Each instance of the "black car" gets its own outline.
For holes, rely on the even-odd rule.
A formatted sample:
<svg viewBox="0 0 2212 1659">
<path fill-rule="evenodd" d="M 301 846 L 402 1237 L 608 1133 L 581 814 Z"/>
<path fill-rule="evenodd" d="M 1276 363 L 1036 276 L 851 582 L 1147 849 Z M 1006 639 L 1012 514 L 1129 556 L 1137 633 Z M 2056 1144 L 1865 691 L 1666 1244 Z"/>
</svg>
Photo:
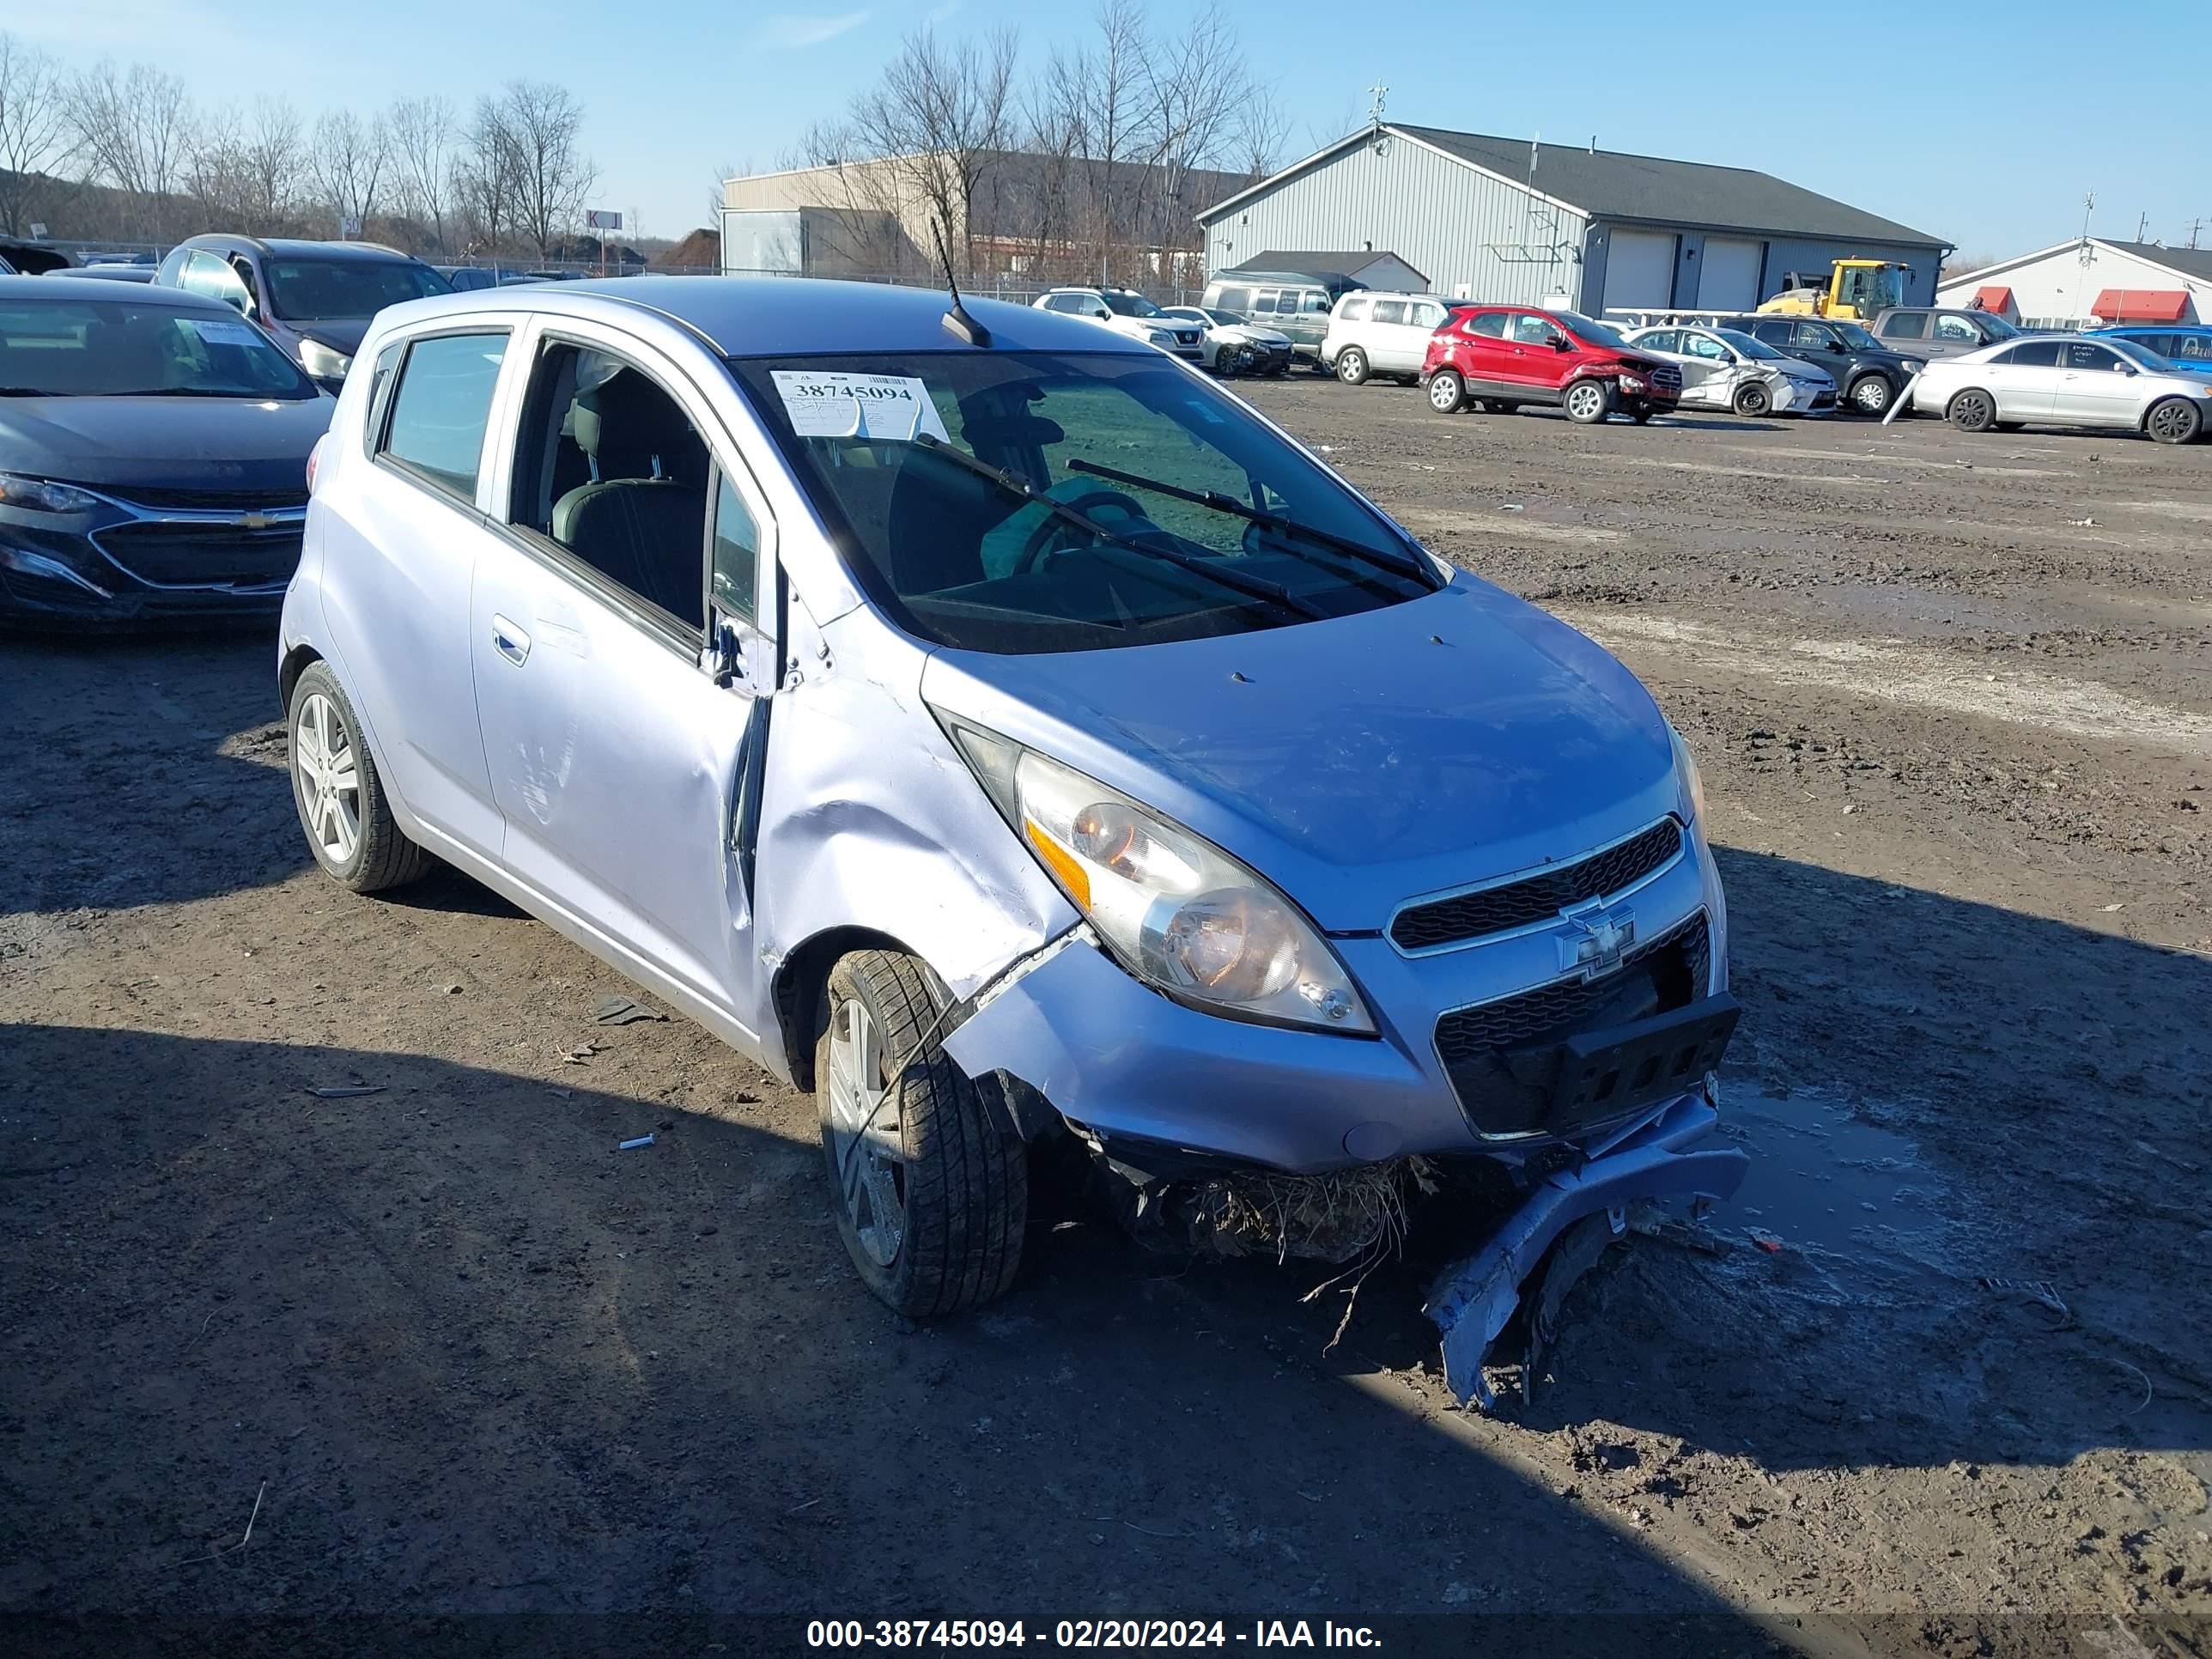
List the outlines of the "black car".
<svg viewBox="0 0 2212 1659">
<path fill-rule="evenodd" d="M 319 241 L 212 234 L 191 237 L 167 253 L 153 280 L 156 285 L 179 289 L 226 302 L 255 320 L 311 377 L 332 392 L 341 385 L 371 318 L 386 306 L 452 291 L 449 283 L 431 266 L 396 249 L 372 243 Z"/>
<path fill-rule="evenodd" d="M 160 288 L 20 276 L 0 280 L 0 620 L 49 626 L 85 626 L 276 611 L 301 554 L 309 454 L 327 428 L 334 404 L 258 329 L 222 302 Z"/>
<path fill-rule="evenodd" d="M 1719 318 L 1719 325 L 1746 332 L 1789 356 L 1825 369 L 1836 382 L 1844 410 L 1875 417 L 1887 414 L 1899 392 L 1925 362 L 1887 348 L 1857 321 L 1806 316 L 1755 314 Z"/>
</svg>

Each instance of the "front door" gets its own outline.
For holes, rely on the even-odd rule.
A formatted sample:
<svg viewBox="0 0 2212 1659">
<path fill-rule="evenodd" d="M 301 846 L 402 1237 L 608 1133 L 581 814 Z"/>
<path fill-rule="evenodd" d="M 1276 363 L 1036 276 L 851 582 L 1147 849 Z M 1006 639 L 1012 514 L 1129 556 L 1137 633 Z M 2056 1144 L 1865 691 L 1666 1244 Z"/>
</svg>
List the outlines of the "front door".
<svg viewBox="0 0 2212 1659">
<path fill-rule="evenodd" d="M 1537 312 L 1510 313 L 1504 345 L 1502 379 L 1513 385 L 1524 386 L 1550 394 L 1550 400 L 1556 401 L 1565 373 L 1562 366 L 1571 354 L 1560 349 L 1565 337 L 1549 318 Z"/>
<path fill-rule="evenodd" d="M 564 325 L 536 342 L 516 434 L 503 532 L 479 562 L 471 610 L 477 702 L 495 799 L 506 823 L 503 864 L 589 933 L 596 947 L 740 1041 L 757 1041 L 759 1024 L 748 872 L 748 787 L 764 736 L 774 654 L 757 624 L 765 512 L 702 400 L 669 366 L 601 329 Z"/>
<path fill-rule="evenodd" d="M 2133 426 L 2141 401 L 2131 365 L 2109 348 L 2095 342 L 2077 339 L 2063 342 L 2052 418 L 2063 423 L 2100 426 Z"/>
</svg>

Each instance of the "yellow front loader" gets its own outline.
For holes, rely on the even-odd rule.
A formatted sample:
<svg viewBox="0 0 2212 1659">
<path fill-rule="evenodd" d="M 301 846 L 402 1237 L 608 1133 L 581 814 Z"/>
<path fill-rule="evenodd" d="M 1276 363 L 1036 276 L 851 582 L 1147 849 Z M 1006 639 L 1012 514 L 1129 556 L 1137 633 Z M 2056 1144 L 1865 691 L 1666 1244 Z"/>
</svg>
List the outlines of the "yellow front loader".
<svg viewBox="0 0 2212 1659">
<path fill-rule="evenodd" d="M 1807 314 L 1869 321 L 1885 309 L 1904 304 L 1905 265 L 1862 258 L 1836 260 L 1825 279 L 1809 274 L 1789 273 L 1782 290 L 1758 307 L 1762 313 Z"/>
</svg>

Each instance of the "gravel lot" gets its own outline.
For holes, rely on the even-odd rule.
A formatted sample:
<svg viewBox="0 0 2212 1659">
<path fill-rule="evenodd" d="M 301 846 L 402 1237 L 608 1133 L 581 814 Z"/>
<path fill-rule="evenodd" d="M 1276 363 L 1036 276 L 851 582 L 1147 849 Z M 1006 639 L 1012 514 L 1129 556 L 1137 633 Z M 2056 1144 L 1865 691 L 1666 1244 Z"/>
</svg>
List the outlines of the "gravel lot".
<svg viewBox="0 0 2212 1659">
<path fill-rule="evenodd" d="M 2212 1620 L 2212 453 L 2115 438 L 1698 419 L 1583 430 L 1552 416 L 1437 417 L 1408 390 L 1295 379 L 1252 394 L 1437 549 L 1583 626 L 1644 673 L 1701 757 L 1733 912 L 1736 986 L 1749 1011 L 1727 1075 L 1729 1128 L 1757 1154 L 1751 1186 L 1700 1233 L 1637 1241 L 1583 1282 L 1549 1382 L 1524 1414 L 1486 1421 L 1448 1409 L 1410 1263 L 1369 1281 L 1341 1346 L 1325 1352 L 1341 1301 L 1297 1302 L 1320 1273 L 1164 1261 L 1087 1225 L 1036 1230 L 1017 1293 L 977 1318 L 903 1331 L 865 1295 L 825 1215 L 811 1109 L 682 1022 L 596 1026 L 613 975 L 472 884 L 448 874 L 389 902 L 355 901 L 313 873 L 287 798 L 270 651 L 259 638 L 0 646 L 0 1613 L 526 1613 L 1083 1614 L 1669 1613 L 1692 1651 L 2129 1652 L 2112 1621 Z M 1561 1620 L 1516 1634 L 1517 1650 L 1593 1647 L 1616 1627 Z"/>
</svg>

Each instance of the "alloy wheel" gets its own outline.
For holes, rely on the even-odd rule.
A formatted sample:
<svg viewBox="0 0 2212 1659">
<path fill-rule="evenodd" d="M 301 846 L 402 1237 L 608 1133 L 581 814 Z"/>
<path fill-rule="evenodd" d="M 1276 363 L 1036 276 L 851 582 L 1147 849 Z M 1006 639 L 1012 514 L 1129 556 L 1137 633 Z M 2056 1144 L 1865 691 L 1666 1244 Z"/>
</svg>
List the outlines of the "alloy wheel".
<svg viewBox="0 0 2212 1659">
<path fill-rule="evenodd" d="M 1439 372 L 1431 379 L 1428 390 L 1430 401 L 1433 408 L 1443 413 L 1454 413 L 1462 405 L 1463 387 L 1458 374 L 1448 370 Z"/>
<path fill-rule="evenodd" d="M 885 1059 L 880 1028 L 859 998 L 848 998 L 832 1008 L 830 1052 L 830 1130 L 839 1194 L 863 1251 L 879 1267 L 889 1267 L 897 1258 L 906 1231 L 896 1105 L 884 1085 Z"/>
<path fill-rule="evenodd" d="M 2196 435 L 2200 421 L 2194 409 L 2184 400 L 2174 398 L 2160 404 L 2151 410 L 2148 424 L 2153 437 L 2161 442 L 2174 443 L 2188 441 Z"/>
<path fill-rule="evenodd" d="M 316 847 L 332 865 L 343 866 L 350 861 L 361 842 L 360 778 L 350 733 L 332 700 L 318 691 L 302 701 L 293 737 L 293 770 L 302 815 Z"/>
<path fill-rule="evenodd" d="M 1872 416 L 1879 416 L 1887 412 L 1892 395 L 1888 382 L 1877 374 L 1863 378 L 1851 391 L 1851 400 L 1855 406 L 1863 413 Z"/>
<path fill-rule="evenodd" d="M 1595 382 L 1584 381 L 1569 392 L 1568 412 L 1578 421 L 1593 422 L 1599 418 L 1604 408 L 1605 392 Z"/>
</svg>

